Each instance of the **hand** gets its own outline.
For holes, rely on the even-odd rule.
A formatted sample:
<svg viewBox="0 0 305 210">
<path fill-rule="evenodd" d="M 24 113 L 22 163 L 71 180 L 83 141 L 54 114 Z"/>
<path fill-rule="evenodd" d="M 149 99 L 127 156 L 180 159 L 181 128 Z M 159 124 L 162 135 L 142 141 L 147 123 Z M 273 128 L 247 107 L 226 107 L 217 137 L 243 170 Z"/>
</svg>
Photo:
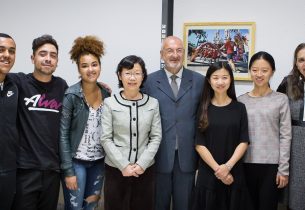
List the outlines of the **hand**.
<svg viewBox="0 0 305 210">
<path fill-rule="evenodd" d="M 223 164 L 219 166 L 215 172 L 216 173 L 214 173 L 217 178 L 222 180 L 226 178 L 230 171 L 229 171 L 228 167 L 224 164 Z"/>
<path fill-rule="evenodd" d="M 77 183 L 77 177 L 75 176 L 71 176 L 69 177 L 65 177 L 65 179 L 66 187 L 70 190 L 77 190 L 78 186 Z"/>
<path fill-rule="evenodd" d="M 224 179 L 221 179 L 222 182 L 227 185 L 231 185 L 234 181 L 234 179 L 232 175 L 232 174 L 229 173 Z"/>
<path fill-rule="evenodd" d="M 135 167 L 137 166 L 133 165 L 129 165 L 127 166 L 122 170 L 122 174 L 124 177 L 128 177 L 133 176 L 137 177 L 139 176 L 135 171 Z"/>
<path fill-rule="evenodd" d="M 136 174 L 140 175 L 144 173 L 144 169 L 140 166 L 141 165 L 135 164 L 135 168 L 134 169 L 136 173 Z"/>
<path fill-rule="evenodd" d="M 277 174 L 276 181 L 276 185 L 278 185 L 278 188 L 284 188 L 288 183 L 288 177 L 290 176 L 278 175 Z"/>
</svg>

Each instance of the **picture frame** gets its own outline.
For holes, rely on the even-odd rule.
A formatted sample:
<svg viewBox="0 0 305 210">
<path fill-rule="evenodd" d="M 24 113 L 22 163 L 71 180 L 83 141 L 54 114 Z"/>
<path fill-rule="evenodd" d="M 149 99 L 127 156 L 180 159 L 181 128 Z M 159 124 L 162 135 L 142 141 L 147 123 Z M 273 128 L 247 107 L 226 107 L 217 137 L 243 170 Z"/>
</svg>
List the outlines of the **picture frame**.
<svg viewBox="0 0 305 210">
<path fill-rule="evenodd" d="M 183 37 L 185 52 L 184 64 L 186 68 L 196 71 L 198 71 L 204 75 L 211 64 L 218 61 L 228 61 L 232 68 L 235 80 L 240 80 L 249 81 L 251 80 L 248 68 L 249 58 L 254 54 L 255 40 L 255 33 L 256 27 L 255 22 L 199 22 L 195 23 L 184 23 Z"/>
</svg>

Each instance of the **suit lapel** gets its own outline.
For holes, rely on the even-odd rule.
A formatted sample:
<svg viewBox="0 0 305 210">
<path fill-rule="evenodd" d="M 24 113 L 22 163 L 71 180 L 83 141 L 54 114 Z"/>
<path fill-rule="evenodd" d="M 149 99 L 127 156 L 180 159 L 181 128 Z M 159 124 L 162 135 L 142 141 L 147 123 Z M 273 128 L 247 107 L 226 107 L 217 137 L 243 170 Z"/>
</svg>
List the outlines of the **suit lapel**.
<svg viewBox="0 0 305 210">
<path fill-rule="evenodd" d="M 183 94 L 184 96 L 192 86 L 192 72 L 190 70 L 184 69 L 183 71 L 182 78 L 179 90 L 177 97 L 177 102 L 182 96 L 183 98 Z"/>
<path fill-rule="evenodd" d="M 174 101 L 177 101 L 185 95 L 192 86 L 192 74 L 190 70 L 184 69 L 183 71 L 182 78 L 180 86 L 177 97 L 177 100 L 175 97 L 169 83 L 168 79 L 164 70 L 160 71 L 160 75 L 159 73 L 156 83 L 157 81 L 157 87 L 163 92 L 170 98 Z"/>
<path fill-rule="evenodd" d="M 163 92 L 170 98 L 174 101 L 176 100 L 174 94 L 173 96 L 173 92 L 170 86 L 167 76 L 165 72 L 165 70 L 164 70 L 160 71 L 160 72 L 156 81 L 157 88 L 158 88 Z"/>
</svg>

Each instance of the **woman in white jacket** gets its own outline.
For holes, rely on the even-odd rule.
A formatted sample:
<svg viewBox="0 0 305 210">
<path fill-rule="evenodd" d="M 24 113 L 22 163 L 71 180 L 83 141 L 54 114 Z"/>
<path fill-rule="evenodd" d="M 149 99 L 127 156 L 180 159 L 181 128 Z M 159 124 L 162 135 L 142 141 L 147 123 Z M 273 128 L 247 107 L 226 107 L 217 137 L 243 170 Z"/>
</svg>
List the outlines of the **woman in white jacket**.
<svg viewBox="0 0 305 210">
<path fill-rule="evenodd" d="M 157 100 L 139 91 L 147 77 L 147 72 L 144 61 L 138 56 L 132 55 L 124 58 L 119 63 L 116 71 L 119 81 L 119 87 L 124 89 L 118 93 L 109 98 L 104 101 L 104 111 L 102 115 L 102 124 L 103 134 L 101 140 L 103 146 L 106 153 L 105 164 L 105 210 L 154 210 L 154 170 L 153 165 L 154 161 L 154 157 L 158 149 L 161 139 L 161 124 L 159 110 L 159 105 Z"/>
</svg>

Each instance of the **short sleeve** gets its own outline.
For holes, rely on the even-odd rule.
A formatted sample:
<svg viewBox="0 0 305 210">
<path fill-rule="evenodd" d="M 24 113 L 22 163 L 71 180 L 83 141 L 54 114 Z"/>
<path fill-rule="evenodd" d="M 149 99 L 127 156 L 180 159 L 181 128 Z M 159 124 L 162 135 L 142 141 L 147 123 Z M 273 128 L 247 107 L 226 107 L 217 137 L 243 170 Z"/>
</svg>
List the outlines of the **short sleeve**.
<svg viewBox="0 0 305 210">
<path fill-rule="evenodd" d="M 197 129 L 195 141 L 196 146 L 197 145 L 201 145 L 205 146 L 206 145 L 204 132 L 202 132 L 198 127 Z"/>
<path fill-rule="evenodd" d="M 245 105 L 241 103 L 241 114 L 240 131 L 240 142 L 248 142 L 248 143 L 250 142 L 249 139 L 248 122 L 247 113 Z"/>
</svg>

